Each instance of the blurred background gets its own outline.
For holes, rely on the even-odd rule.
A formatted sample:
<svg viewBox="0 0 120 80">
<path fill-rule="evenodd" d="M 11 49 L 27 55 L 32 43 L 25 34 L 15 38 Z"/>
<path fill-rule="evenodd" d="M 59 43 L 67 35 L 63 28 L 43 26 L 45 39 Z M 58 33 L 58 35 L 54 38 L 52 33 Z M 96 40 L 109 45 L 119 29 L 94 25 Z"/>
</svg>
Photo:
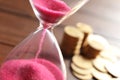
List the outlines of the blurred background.
<svg viewBox="0 0 120 80">
<path fill-rule="evenodd" d="M 54 29 L 55 35 L 59 43 L 61 43 L 61 41 L 63 34 L 63 30 L 66 25 L 72 25 L 74 26 L 79 22 L 85 23 L 89 25 L 93 28 L 94 33 L 101 35 L 106 38 L 109 42 L 111 44 L 120 47 L 120 0 L 91 0 L 78 11 L 73 15 L 64 21 L 64 22 Z M 35 16 L 29 3 L 29 0 L 0 0 L 0 64 L 9 52 L 14 47 L 19 43 L 32 32 L 35 31 L 35 30 L 39 25 L 38 21 Z M 72 80 L 76 80 L 75 79 L 71 77 L 70 79 Z"/>
</svg>

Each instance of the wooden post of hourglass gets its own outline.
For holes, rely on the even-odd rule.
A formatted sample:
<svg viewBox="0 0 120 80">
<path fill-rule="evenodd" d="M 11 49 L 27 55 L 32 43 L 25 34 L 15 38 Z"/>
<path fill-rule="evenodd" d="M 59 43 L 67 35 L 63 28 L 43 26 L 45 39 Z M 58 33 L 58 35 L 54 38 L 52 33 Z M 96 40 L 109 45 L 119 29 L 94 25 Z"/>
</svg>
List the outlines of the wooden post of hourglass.
<svg viewBox="0 0 120 80">
<path fill-rule="evenodd" d="M 72 57 L 74 54 L 75 49 L 76 51 L 76 45 L 78 48 L 77 44 L 80 43 L 78 44 L 82 43 L 82 42 L 84 35 L 83 33 L 79 31 L 74 27 L 70 26 L 66 26 L 64 30 L 64 33 L 61 45 L 61 49 L 64 57 Z M 80 46 L 79 45 L 79 47 L 80 47 Z"/>
<path fill-rule="evenodd" d="M 86 40 L 90 33 L 91 35 L 93 32 L 92 28 L 90 28 L 92 27 L 88 25 L 83 23 L 77 23 L 76 25 L 78 30 L 84 33 L 84 37 L 81 45 L 81 51 L 82 53 L 82 48 L 87 44 Z"/>
</svg>

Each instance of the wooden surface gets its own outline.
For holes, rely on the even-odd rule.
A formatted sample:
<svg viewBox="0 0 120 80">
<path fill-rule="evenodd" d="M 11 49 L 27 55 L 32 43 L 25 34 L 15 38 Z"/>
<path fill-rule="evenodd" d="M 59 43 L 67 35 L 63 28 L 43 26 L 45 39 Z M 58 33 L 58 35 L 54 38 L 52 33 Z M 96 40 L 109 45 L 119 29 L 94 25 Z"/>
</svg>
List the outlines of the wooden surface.
<svg viewBox="0 0 120 80">
<path fill-rule="evenodd" d="M 94 30 L 94 33 L 96 33 L 100 34 L 108 39 L 110 43 L 116 45 L 116 46 L 120 46 L 120 27 L 119 29 L 120 23 L 120 4 L 119 6 L 120 0 L 92 0 L 83 7 L 75 14 L 73 15 L 62 23 L 60 26 L 55 28 L 55 35 L 59 43 L 61 43 L 61 41 L 63 34 L 63 30 L 64 26 L 62 25 L 74 25 L 78 22 L 83 22 L 88 24 L 91 25 Z M 34 15 L 31 7 L 28 0 L 0 0 L 0 62 L 4 61 L 3 60 L 9 52 L 11 50 L 26 37 L 37 28 L 38 24 L 39 24 L 37 19 L 36 19 Z M 70 71 L 69 65 L 70 61 L 70 59 L 65 59 L 65 62 L 67 66 L 68 79 L 66 80 L 76 80 L 78 79 L 74 78 Z"/>
</svg>

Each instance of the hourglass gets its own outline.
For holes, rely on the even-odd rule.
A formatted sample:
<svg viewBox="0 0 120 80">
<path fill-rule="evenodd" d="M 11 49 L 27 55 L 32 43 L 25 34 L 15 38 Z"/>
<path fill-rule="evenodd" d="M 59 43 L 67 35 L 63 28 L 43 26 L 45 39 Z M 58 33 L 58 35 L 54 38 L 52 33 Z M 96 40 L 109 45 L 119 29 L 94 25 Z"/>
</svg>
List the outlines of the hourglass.
<svg viewBox="0 0 120 80">
<path fill-rule="evenodd" d="M 88 0 L 30 0 L 30 3 L 34 12 L 40 23 L 39 27 L 19 44 L 9 53 L 5 60 L 5 61 L 0 68 L 0 80 L 66 80 L 66 70 L 65 65 L 62 54 L 56 39 L 54 36 L 53 32 L 52 32 L 55 26 L 59 24 L 65 19 L 74 13 L 85 4 Z"/>
</svg>

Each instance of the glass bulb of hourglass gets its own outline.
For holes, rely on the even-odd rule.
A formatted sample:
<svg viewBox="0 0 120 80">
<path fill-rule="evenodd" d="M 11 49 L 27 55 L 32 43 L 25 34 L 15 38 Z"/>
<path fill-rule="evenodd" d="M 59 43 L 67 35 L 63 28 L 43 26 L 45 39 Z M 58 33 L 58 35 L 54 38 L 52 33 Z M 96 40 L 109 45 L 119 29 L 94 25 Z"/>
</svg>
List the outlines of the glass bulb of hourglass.
<svg viewBox="0 0 120 80">
<path fill-rule="evenodd" d="M 65 19 L 74 13 L 88 1 L 89 0 L 70 0 L 72 1 L 66 0 L 30 0 L 33 10 L 36 16 L 40 22 L 40 26 L 39 27 L 36 31 L 32 33 L 19 44 L 10 52 L 5 61 L 0 68 L 0 80 L 66 80 L 66 72 L 65 65 L 63 59 L 63 57 L 56 39 L 53 34 L 49 29 L 59 24 Z M 73 8 L 73 3 L 76 4 Z"/>
<path fill-rule="evenodd" d="M 32 6 L 34 12 L 39 21 L 41 21 L 41 23 L 49 23 L 49 25 L 52 24 L 50 25 L 55 26 L 59 24 L 71 15 L 73 14 L 79 9 L 87 2 L 89 1 L 87 0 L 30 0 L 30 2 Z"/>
<path fill-rule="evenodd" d="M 62 1 L 58 0 L 43 0 L 45 1 L 41 0 L 32 0 L 33 2 L 33 4 L 35 8 L 38 12 L 38 17 L 44 21 L 47 22 L 51 23 L 55 23 L 59 21 L 69 10 L 70 12 L 70 8 Z"/>
</svg>

